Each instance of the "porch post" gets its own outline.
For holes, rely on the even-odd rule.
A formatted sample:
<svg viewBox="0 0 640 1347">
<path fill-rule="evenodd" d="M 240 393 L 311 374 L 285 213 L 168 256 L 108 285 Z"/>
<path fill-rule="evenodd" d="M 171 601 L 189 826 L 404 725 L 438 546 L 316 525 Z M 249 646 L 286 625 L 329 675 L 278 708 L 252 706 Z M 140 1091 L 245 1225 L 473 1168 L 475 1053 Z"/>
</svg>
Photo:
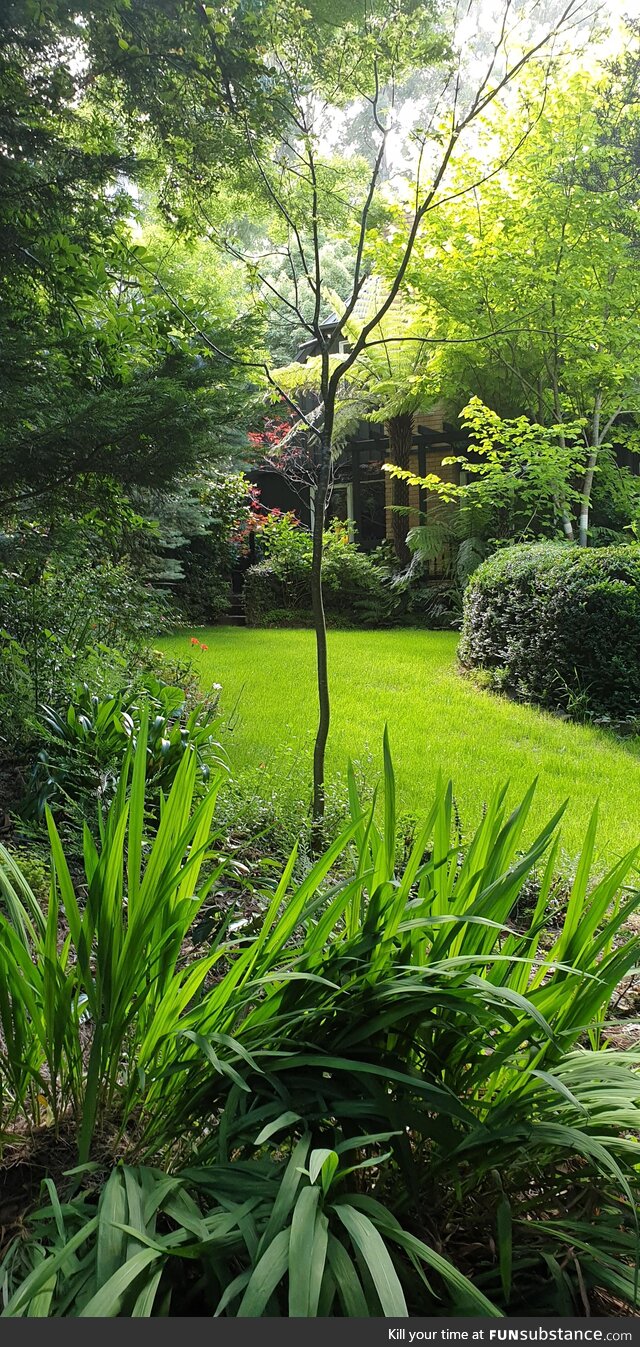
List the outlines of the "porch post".
<svg viewBox="0 0 640 1347">
<path fill-rule="evenodd" d="M 356 528 L 356 532 L 359 538 L 361 529 L 361 490 L 360 467 L 360 454 L 359 450 L 356 446 L 352 446 L 351 453 L 352 479 L 353 518 Z"/>
</svg>

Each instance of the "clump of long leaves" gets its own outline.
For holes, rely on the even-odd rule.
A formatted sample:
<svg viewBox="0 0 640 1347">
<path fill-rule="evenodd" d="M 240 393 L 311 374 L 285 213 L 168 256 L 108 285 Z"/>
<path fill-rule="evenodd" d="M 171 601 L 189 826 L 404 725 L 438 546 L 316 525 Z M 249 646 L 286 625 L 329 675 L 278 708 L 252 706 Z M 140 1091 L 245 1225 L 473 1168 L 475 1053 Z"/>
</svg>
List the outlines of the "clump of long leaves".
<svg viewBox="0 0 640 1347">
<path fill-rule="evenodd" d="M 558 848 L 559 812 L 524 849 L 534 790 L 508 815 L 504 789 L 493 794 L 476 834 L 463 851 L 454 836 L 451 787 L 439 781 L 430 813 L 400 874 L 395 865 L 395 785 L 386 738 L 383 822 L 362 811 L 350 778 L 352 821 L 300 884 L 293 884 L 294 853 L 256 931 L 221 936 L 206 956 L 182 968 L 179 951 L 204 892 L 193 898 L 211 823 L 212 795 L 190 815 L 194 770 L 185 758 L 143 865 L 144 779 L 137 757 L 106 824 L 100 852 L 85 844 L 89 897 L 81 911 L 51 822 L 54 890 L 44 927 L 24 886 L 4 879 L 8 911 L 0 1010 L 10 1117 L 33 1110 L 43 1092 L 54 1117 L 77 1110 L 81 1159 L 89 1156 L 92 1128 L 109 1113 L 134 1126 L 139 1160 L 164 1158 L 172 1173 L 116 1171 L 98 1199 L 87 1192 L 58 1208 L 57 1193 L 38 1214 L 33 1241 L 9 1250 L 5 1266 L 9 1313 L 165 1313 L 189 1258 L 194 1302 L 222 1314 L 400 1314 L 409 1312 L 579 1312 L 603 1291 L 632 1306 L 637 1304 L 640 1089 L 637 1055 L 607 1047 L 607 1013 L 612 992 L 638 960 L 638 941 L 625 925 L 640 898 L 630 885 L 637 848 L 591 887 L 597 815 L 589 825 L 562 928 L 550 939 L 545 916 Z M 127 1199 L 107 1225 L 129 1233 L 121 1277 L 96 1271 L 105 1202 L 145 1184 L 144 1229 Z M 538 901 L 525 930 L 512 924 L 518 896 L 533 872 L 542 873 Z M 162 1207 L 166 1195 L 187 1193 L 206 1229 Z M 45 970 L 51 1005 L 66 1008 L 66 1028 L 48 1037 L 58 1022 L 45 1007 Z M 77 1020 L 88 1006 L 90 1049 L 83 1054 Z M 56 943 L 59 902 L 70 929 L 61 951 Z M 100 925 L 102 890 L 111 895 Z"/>
<path fill-rule="evenodd" d="M 42 820 L 47 806 L 64 808 L 73 819 L 95 797 L 107 804 L 117 788 L 123 760 L 130 744 L 135 744 L 141 719 L 146 714 L 147 777 L 151 790 L 168 791 L 184 753 L 196 753 L 201 781 L 209 781 L 212 766 L 221 766 L 221 749 L 216 739 L 218 695 L 216 691 L 189 710 L 184 690 L 147 673 L 139 686 L 124 687 L 112 695 L 98 695 L 87 683 L 79 684 L 63 710 L 42 706 L 40 730 L 44 740 L 31 776 L 29 792 L 23 807 L 23 815 Z"/>
<path fill-rule="evenodd" d="M 220 777 L 199 803 L 193 804 L 198 760 L 194 752 L 182 756 L 173 788 L 164 802 L 155 835 L 148 841 L 145 811 L 147 724 L 144 717 L 134 755 L 126 754 L 116 796 L 102 828 L 99 850 L 85 824 L 84 840 L 85 897 L 78 897 L 52 815 L 47 813 L 51 850 L 51 883 L 48 908 L 45 913 L 7 852 L 0 848 L 0 887 L 6 912 L 0 914 L 0 1100 L 4 1133 L 19 1120 L 34 1127 L 48 1121 L 55 1127 L 70 1116 L 77 1121 L 79 1161 L 87 1160 L 95 1128 L 125 1125 L 132 1111 L 144 1107 L 148 1089 L 146 1073 L 157 1035 L 174 1036 L 186 1008 L 192 1004 L 217 956 L 213 951 L 187 965 L 183 957 L 184 940 L 219 873 L 221 865 L 210 865 L 207 881 L 198 885 L 203 862 L 209 853 L 211 826 Z"/>
<path fill-rule="evenodd" d="M 171 1176 L 154 1168 L 122 1166 L 111 1173 L 97 1200 L 86 1193 L 70 1201 L 61 1201 L 52 1180 L 46 1180 L 48 1201 L 30 1218 L 34 1237 L 27 1243 L 14 1241 L 1 1267 L 4 1283 L 16 1289 L 6 1299 L 3 1316 L 40 1315 L 107 1316 L 200 1313 L 254 1317 L 265 1315 L 365 1317 L 407 1315 L 405 1287 L 434 1300 L 427 1274 L 437 1273 L 459 1305 L 479 1314 L 497 1315 L 501 1312 L 441 1254 L 401 1226 L 387 1207 L 349 1184 L 371 1161 L 358 1159 L 359 1139 L 341 1143 L 336 1150 L 314 1147 L 304 1135 L 284 1158 L 265 1152 L 251 1162 L 220 1163 Z"/>
</svg>

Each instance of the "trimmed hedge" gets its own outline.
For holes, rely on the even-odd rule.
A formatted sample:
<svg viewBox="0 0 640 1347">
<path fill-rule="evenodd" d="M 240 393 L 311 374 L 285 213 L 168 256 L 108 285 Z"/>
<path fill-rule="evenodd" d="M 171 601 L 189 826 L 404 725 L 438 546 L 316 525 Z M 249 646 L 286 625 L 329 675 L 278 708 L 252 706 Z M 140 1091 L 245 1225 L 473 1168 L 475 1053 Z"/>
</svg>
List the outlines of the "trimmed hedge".
<svg viewBox="0 0 640 1347">
<path fill-rule="evenodd" d="M 640 712 L 640 547 L 631 544 L 585 550 L 562 542 L 515 546 L 499 551 L 481 565 L 471 578 L 465 594 L 462 633 L 458 654 L 462 665 L 488 671 L 494 685 L 546 706 L 578 713 L 622 719 Z"/>
</svg>

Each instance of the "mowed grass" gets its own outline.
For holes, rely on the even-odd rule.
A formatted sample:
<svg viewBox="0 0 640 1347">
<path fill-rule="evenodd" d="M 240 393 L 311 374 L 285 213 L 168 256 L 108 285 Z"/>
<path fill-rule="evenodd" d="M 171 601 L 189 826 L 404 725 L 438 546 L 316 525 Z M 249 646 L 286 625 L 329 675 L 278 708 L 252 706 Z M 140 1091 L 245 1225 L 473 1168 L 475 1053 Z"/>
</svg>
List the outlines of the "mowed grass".
<svg viewBox="0 0 640 1347">
<path fill-rule="evenodd" d="M 456 670 L 457 634 L 404 630 L 391 632 L 330 632 L 329 645 L 332 719 L 327 758 L 328 779 L 342 783 L 349 757 L 372 787 L 380 777 L 383 727 L 388 724 L 396 773 L 399 810 L 419 818 L 424 815 L 438 771 L 451 778 L 464 832 L 475 826 L 493 786 L 510 780 L 510 800 L 517 801 L 535 776 L 539 777 L 533 824 L 541 824 L 569 797 L 562 833 L 563 848 L 570 858 L 578 854 L 595 799 L 600 798 L 599 856 L 609 862 L 640 841 L 640 746 L 637 741 L 620 742 L 598 729 L 577 725 L 478 689 Z M 165 638 L 158 644 L 173 657 L 190 657 L 203 682 L 222 684 L 223 740 L 233 773 L 259 791 L 261 775 L 294 803 L 307 788 L 316 723 L 315 652 L 313 633 L 300 630 L 254 630 L 219 626 Z M 191 646 L 192 634 L 209 647 L 205 652 Z"/>
</svg>

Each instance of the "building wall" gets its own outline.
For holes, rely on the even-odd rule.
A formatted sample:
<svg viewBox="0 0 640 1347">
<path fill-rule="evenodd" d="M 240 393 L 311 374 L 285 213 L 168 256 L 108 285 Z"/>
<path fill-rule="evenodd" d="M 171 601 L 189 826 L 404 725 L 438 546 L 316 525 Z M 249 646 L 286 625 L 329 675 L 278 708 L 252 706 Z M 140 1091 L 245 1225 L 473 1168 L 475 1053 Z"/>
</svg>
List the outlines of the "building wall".
<svg viewBox="0 0 640 1347">
<path fill-rule="evenodd" d="M 409 522 L 411 529 L 427 522 L 430 514 L 436 512 L 439 520 L 443 519 L 448 511 L 455 511 L 456 505 L 443 503 L 437 493 L 414 486 L 409 486 L 409 503 L 410 509 Z M 443 465 L 442 459 L 451 455 L 451 448 L 425 448 L 424 475 L 435 474 L 445 481 L 456 482 L 460 479 L 457 465 Z M 441 402 L 427 412 L 417 414 L 414 419 L 416 431 L 421 425 L 436 431 L 444 431 L 445 406 Z M 447 546 L 429 565 L 429 574 L 435 581 L 446 574 L 450 559 L 450 550 Z M 392 517 L 392 479 L 385 473 L 385 498 L 386 536 L 389 541 L 393 540 Z M 410 458 L 410 472 L 420 475 L 419 450 L 415 449 Z"/>
</svg>

